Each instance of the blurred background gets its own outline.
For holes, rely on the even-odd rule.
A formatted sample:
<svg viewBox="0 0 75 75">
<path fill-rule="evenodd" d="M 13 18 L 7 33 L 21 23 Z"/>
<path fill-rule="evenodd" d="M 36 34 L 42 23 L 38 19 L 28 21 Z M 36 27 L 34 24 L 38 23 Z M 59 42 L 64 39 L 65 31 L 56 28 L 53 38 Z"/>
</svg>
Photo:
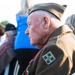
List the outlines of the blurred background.
<svg viewBox="0 0 75 75">
<path fill-rule="evenodd" d="M 6 21 L 7 23 L 7 21 L 11 23 L 15 24 L 15 26 L 17 26 L 16 19 L 16 15 L 21 8 L 21 0 L 0 0 L 0 22 Z M 67 16 L 68 16 L 73 13 L 75 13 L 75 0 L 33 0 L 33 5 L 37 3 L 42 3 L 43 1 L 43 3 L 47 2 L 45 3 L 49 2 L 53 2 L 58 3 L 62 5 L 67 5 L 67 8 L 63 17 L 62 16 L 62 21 L 63 23 Z"/>
</svg>

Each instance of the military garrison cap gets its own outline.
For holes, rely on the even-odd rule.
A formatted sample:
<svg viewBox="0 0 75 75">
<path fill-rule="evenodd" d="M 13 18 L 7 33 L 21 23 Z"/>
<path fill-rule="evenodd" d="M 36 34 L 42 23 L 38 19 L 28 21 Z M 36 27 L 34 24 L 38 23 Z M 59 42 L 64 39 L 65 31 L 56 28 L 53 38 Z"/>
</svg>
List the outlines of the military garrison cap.
<svg viewBox="0 0 75 75">
<path fill-rule="evenodd" d="M 30 10 L 29 8 L 28 15 L 29 15 L 33 12 L 39 10 L 41 10 L 46 11 L 52 14 L 58 18 L 60 21 L 61 19 L 62 14 L 63 15 L 65 8 L 64 6 L 54 3 L 38 3 L 40 4 L 35 4 Z"/>
</svg>

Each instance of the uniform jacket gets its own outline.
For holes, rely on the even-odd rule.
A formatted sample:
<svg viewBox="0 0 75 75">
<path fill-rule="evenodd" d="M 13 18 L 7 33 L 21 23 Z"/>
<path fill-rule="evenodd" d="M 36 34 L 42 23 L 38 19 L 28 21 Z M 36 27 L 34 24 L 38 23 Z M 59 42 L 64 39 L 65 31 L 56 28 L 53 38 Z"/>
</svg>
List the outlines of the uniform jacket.
<svg viewBox="0 0 75 75">
<path fill-rule="evenodd" d="M 47 43 L 39 52 L 36 56 L 30 63 L 27 68 L 25 72 L 25 75 L 71 75 L 71 71 L 73 73 L 75 68 L 74 67 L 75 61 L 74 56 L 75 58 L 75 36 L 72 31 L 67 25 L 64 25 L 60 27 L 52 34 Z"/>
</svg>

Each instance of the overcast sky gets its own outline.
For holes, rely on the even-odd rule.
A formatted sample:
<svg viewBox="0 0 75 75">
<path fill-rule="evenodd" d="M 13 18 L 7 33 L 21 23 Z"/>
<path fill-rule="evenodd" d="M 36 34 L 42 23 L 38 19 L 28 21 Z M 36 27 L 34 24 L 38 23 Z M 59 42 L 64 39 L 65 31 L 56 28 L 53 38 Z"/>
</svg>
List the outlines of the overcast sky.
<svg viewBox="0 0 75 75">
<path fill-rule="evenodd" d="M 16 24 L 16 20 L 15 17 L 16 13 L 20 10 L 20 6 L 21 0 L 0 0 L 0 22 L 3 21 L 7 20 L 8 21 L 14 24 Z"/>
<path fill-rule="evenodd" d="M 13 24 L 17 25 L 16 22 L 16 17 L 15 16 L 18 12 L 20 10 L 21 0 L 0 0 L 0 22 L 6 20 L 9 22 L 13 23 Z M 53 2 L 61 4 L 70 4 L 70 5 L 69 9 L 73 9 L 72 7 L 74 6 L 75 8 L 74 4 L 75 6 L 75 1 L 73 0 L 34 0 L 35 3 L 48 2 Z M 70 13 L 69 11 L 68 13 Z M 75 10 L 75 9 L 74 9 L 74 10 Z"/>
</svg>

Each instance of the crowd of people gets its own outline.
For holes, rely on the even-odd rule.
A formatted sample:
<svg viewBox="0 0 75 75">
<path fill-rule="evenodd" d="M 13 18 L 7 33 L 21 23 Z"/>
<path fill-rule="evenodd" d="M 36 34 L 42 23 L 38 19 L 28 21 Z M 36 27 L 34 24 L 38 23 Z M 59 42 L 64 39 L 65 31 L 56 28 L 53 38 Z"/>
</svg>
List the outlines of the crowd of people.
<svg viewBox="0 0 75 75">
<path fill-rule="evenodd" d="M 62 16 L 63 16 L 65 11 L 67 7 L 65 5 L 61 5 L 56 3 L 40 3 L 30 6 L 30 4 L 29 0 L 23 0 L 22 1 L 21 6 L 21 10 L 16 14 L 16 18 L 17 26 L 16 28 L 15 25 L 11 23 L 8 23 L 5 25 L 0 24 L 0 75 L 75 75 L 75 58 L 74 60 L 75 52 L 75 14 L 73 14 L 67 17 L 67 18 L 62 26 L 61 20 Z M 24 1 L 24 3 L 22 2 Z"/>
</svg>

